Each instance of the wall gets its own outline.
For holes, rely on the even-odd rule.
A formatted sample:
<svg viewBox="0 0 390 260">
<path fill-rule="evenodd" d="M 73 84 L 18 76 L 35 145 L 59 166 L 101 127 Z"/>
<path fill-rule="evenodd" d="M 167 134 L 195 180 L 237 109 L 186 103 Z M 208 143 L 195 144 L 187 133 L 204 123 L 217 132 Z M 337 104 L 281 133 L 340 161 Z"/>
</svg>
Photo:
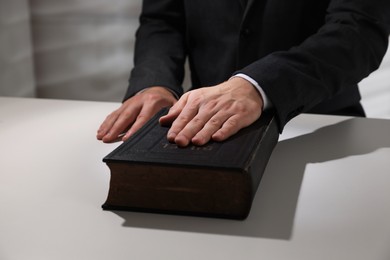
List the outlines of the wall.
<svg viewBox="0 0 390 260">
<path fill-rule="evenodd" d="M 138 17 L 141 1 L 133 0 L 70 0 L 64 1 L 42 0 L 31 0 L 32 36 L 34 47 L 35 73 L 37 88 L 37 95 L 41 97 L 92 100 L 121 101 L 127 86 L 127 81 L 132 64 L 134 37 L 135 31 L 138 25 Z"/>
<path fill-rule="evenodd" d="M 0 73 L 0 95 L 5 96 L 20 96 L 31 97 L 35 96 L 35 89 L 34 72 L 32 54 L 33 56 L 31 41 L 30 16 L 28 0 L 17 0 L 7 1 L 1 0 L 0 3 Z"/>
</svg>

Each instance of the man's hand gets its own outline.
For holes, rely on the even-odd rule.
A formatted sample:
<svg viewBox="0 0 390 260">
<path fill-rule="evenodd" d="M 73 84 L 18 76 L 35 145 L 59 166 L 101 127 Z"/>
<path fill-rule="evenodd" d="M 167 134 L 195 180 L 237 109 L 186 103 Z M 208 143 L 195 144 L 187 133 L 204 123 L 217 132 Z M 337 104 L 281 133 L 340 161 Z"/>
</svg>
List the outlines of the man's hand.
<svg viewBox="0 0 390 260">
<path fill-rule="evenodd" d="M 107 143 L 115 141 L 120 138 L 124 141 L 126 140 L 140 128 L 163 107 L 172 106 L 176 101 L 176 99 L 170 91 L 162 87 L 151 87 L 141 92 L 127 100 L 122 104 L 120 108 L 108 115 L 97 132 L 97 139 Z M 120 136 L 124 133 L 123 137 Z"/>
<path fill-rule="evenodd" d="M 196 145 L 205 145 L 209 140 L 221 141 L 226 139 L 245 127 L 256 121 L 262 113 L 263 101 L 261 96 L 251 83 L 239 77 L 235 77 L 221 84 L 211 87 L 207 87 L 198 89 L 185 93 L 171 109 L 167 115 L 160 118 L 160 123 L 164 125 L 172 124 L 167 136 L 168 140 L 175 143 L 180 146 L 186 146 L 191 142 Z"/>
</svg>

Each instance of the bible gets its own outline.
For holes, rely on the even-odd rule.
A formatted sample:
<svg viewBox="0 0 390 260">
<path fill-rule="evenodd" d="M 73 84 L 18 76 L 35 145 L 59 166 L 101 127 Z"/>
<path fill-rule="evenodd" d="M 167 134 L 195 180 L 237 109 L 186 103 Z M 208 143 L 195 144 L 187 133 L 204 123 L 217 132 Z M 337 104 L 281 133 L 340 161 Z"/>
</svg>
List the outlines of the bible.
<svg viewBox="0 0 390 260">
<path fill-rule="evenodd" d="M 253 199 L 271 154 L 278 140 L 279 135 L 275 117 L 271 111 L 264 112 L 258 120 L 224 141 L 220 142 L 211 141 L 203 146 L 190 145 L 183 148 L 169 142 L 166 137 L 169 127 L 161 126 L 158 121 L 161 116 L 167 113 L 168 109 L 163 109 L 131 137 L 103 158 L 111 173 L 108 195 L 102 207 L 105 210 L 121 210 L 198 216 L 235 219 L 245 219 L 249 214 Z"/>
</svg>

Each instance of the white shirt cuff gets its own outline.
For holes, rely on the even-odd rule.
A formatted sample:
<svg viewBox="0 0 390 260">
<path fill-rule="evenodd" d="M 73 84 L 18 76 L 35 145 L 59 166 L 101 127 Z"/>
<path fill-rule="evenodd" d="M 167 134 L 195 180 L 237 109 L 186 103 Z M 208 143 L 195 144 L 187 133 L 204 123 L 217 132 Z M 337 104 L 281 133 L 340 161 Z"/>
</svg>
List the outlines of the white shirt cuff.
<svg viewBox="0 0 390 260">
<path fill-rule="evenodd" d="M 263 100 L 263 110 L 267 109 L 272 107 L 272 104 L 262 88 L 260 86 L 257 81 L 256 81 L 247 75 L 242 73 L 240 73 L 233 76 L 234 77 L 240 77 L 250 82 L 259 92 Z"/>
</svg>

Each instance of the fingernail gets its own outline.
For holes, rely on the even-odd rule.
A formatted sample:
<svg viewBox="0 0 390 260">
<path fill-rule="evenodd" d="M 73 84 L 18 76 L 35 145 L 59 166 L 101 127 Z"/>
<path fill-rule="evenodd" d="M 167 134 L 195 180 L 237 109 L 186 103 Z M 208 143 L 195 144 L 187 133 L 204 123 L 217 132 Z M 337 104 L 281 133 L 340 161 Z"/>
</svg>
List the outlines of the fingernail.
<svg viewBox="0 0 390 260">
<path fill-rule="evenodd" d="M 188 146 L 190 141 L 185 138 L 179 138 L 181 137 L 177 138 L 174 140 L 176 144 L 180 147 L 184 147 Z"/>
<path fill-rule="evenodd" d="M 204 139 L 204 138 L 196 136 L 193 138 L 192 138 L 191 142 L 196 145 L 199 145 L 200 146 L 205 144 L 206 143 Z"/>
<path fill-rule="evenodd" d="M 124 141 L 128 139 L 132 134 L 132 132 L 128 131 L 127 133 L 122 136 L 122 140 Z"/>
<path fill-rule="evenodd" d="M 108 133 L 106 136 L 105 134 L 102 138 L 102 141 L 105 142 L 110 142 L 111 140 L 110 136 Z"/>
<path fill-rule="evenodd" d="M 174 141 L 174 140 L 176 137 L 177 136 L 176 133 L 172 132 L 169 132 L 167 135 L 168 140 L 170 141 Z"/>
</svg>

